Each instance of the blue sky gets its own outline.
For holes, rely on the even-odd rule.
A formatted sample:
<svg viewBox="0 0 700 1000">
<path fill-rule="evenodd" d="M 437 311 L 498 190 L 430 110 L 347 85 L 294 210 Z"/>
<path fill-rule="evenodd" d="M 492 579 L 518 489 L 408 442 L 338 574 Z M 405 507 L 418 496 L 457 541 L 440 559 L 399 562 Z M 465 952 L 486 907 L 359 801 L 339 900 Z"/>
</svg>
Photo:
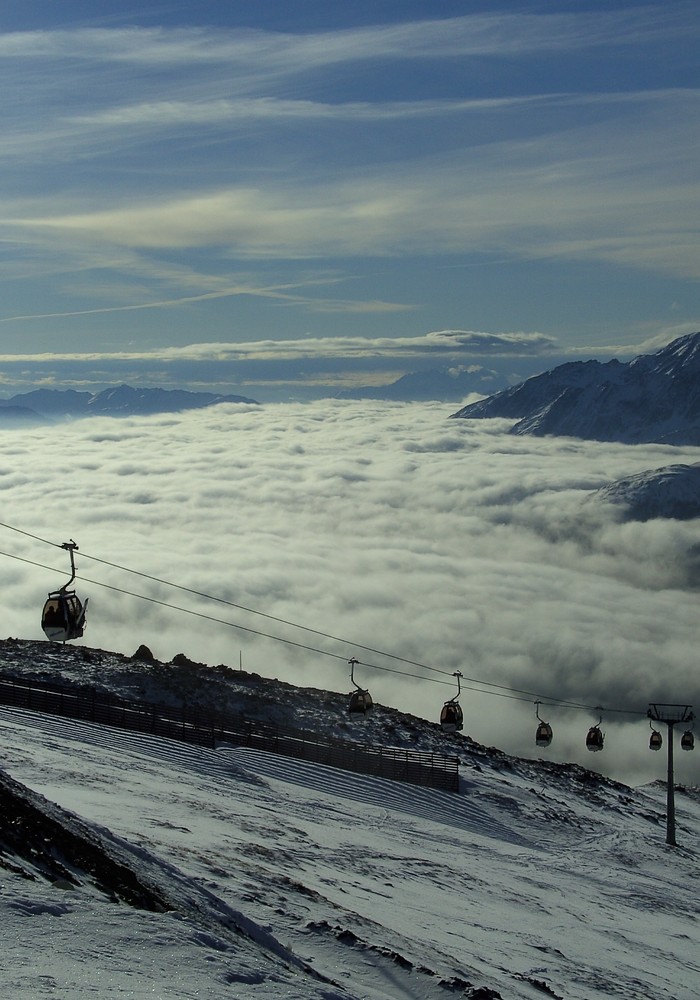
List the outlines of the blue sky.
<svg viewBox="0 0 700 1000">
<path fill-rule="evenodd" d="M 569 357 L 630 356 L 700 327 L 698 228 L 698 51 L 700 16 L 696 3 L 365 2 L 149 2 L 117 9 L 112 2 L 25 2 L 0 20 L 0 122 L 0 393 L 38 384 L 93 387 L 123 381 L 287 394 L 304 385 L 340 386 L 394 378 L 423 366 L 495 363 L 523 376 Z"/>
</svg>

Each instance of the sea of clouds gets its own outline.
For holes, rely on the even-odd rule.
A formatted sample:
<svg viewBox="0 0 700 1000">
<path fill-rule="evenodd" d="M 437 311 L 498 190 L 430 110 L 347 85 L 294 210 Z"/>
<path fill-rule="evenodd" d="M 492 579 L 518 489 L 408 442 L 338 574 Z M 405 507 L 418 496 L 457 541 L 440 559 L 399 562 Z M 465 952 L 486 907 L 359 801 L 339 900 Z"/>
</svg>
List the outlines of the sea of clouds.
<svg viewBox="0 0 700 1000">
<path fill-rule="evenodd" d="M 309 404 L 236 405 L 148 418 L 91 418 L 50 427 L 0 431 L 0 571 L 6 636 L 41 639 L 40 613 L 46 594 L 67 580 L 68 554 L 50 544 L 76 539 L 79 596 L 91 598 L 84 644 L 131 654 L 142 641 L 163 661 L 181 651 L 197 662 L 224 663 L 303 685 L 350 692 L 349 657 L 358 657 L 355 680 L 370 689 L 375 701 L 435 719 L 443 702 L 457 692 L 452 672 L 461 671 L 465 732 L 484 744 L 534 757 L 535 699 L 602 707 L 601 713 L 541 705 L 540 712 L 555 727 L 550 759 L 575 760 L 631 782 L 665 776 L 663 755 L 649 753 L 646 710 L 650 702 L 700 704 L 697 658 L 700 521 L 624 523 L 619 508 L 595 502 L 591 493 L 614 479 L 671 463 L 700 461 L 700 449 L 508 436 L 509 422 L 450 420 L 454 405 L 325 400 Z M 607 736 L 603 754 L 584 750 L 585 731 L 601 715 Z M 678 754 L 678 778 L 700 784 L 700 754 Z"/>
</svg>

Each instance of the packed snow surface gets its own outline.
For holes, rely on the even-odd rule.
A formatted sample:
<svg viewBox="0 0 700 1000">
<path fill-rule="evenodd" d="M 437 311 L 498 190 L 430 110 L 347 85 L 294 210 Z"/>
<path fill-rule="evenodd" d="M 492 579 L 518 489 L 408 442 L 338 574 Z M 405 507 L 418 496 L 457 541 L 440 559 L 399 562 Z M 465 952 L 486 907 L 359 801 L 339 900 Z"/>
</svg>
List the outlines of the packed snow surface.
<svg viewBox="0 0 700 1000">
<path fill-rule="evenodd" d="M 424 723 L 414 732 L 417 749 L 429 743 L 436 731 L 462 761 L 460 794 L 432 791 L 226 745 L 208 749 L 15 709 L 0 709 L 4 773 L 27 788 L 26 795 L 42 812 L 88 840 L 106 859 L 103 879 L 59 842 L 9 848 L 8 828 L 19 817 L 5 814 L 0 844 L 1 916 L 4 930 L 3 995 L 14 998 L 243 998 L 406 1000 L 470 997 L 474 1000 L 540 1000 L 544 997 L 696 1000 L 700 973 L 698 879 L 700 793 L 691 787 L 677 791 L 678 848 L 665 845 L 665 789 L 660 783 L 633 789 L 579 767 L 510 757 Z M 107 862 L 131 873 L 155 905 L 131 900 L 108 880 Z M 329 712 L 321 697 L 313 703 L 323 726 Z"/>
</svg>

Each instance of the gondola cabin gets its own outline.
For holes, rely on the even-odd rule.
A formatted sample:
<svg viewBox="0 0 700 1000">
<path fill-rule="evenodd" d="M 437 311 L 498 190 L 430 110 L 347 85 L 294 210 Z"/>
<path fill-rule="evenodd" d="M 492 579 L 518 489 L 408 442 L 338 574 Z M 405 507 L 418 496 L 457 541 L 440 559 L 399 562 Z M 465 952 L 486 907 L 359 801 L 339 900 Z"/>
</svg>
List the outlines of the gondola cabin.
<svg viewBox="0 0 700 1000">
<path fill-rule="evenodd" d="M 682 734 L 681 741 L 680 745 L 682 750 L 690 751 L 694 749 L 694 735 L 692 731 L 688 730 Z"/>
<path fill-rule="evenodd" d="M 43 609 L 41 623 L 42 628 L 48 639 L 52 641 L 63 642 L 80 637 L 84 634 L 87 604 L 87 599 L 83 605 L 74 591 L 61 590 L 49 594 Z"/>
<path fill-rule="evenodd" d="M 78 549 L 77 545 L 72 539 L 59 546 L 69 552 L 71 571 L 71 575 L 68 581 L 60 590 L 49 593 L 42 612 L 41 625 L 44 632 L 50 640 L 63 642 L 81 637 L 84 633 L 86 613 L 88 598 L 82 604 L 74 591 L 68 589 L 75 579 L 76 573 L 74 551 Z"/>
<path fill-rule="evenodd" d="M 535 741 L 537 746 L 542 747 L 546 747 L 551 744 L 553 736 L 552 726 L 546 722 L 540 722 L 536 731 Z"/>
<path fill-rule="evenodd" d="M 602 751 L 604 744 L 604 735 L 598 726 L 593 726 L 588 731 L 586 738 L 586 746 L 588 750 L 593 752 Z"/>
<path fill-rule="evenodd" d="M 649 742 L 649 749 L 655 751 L 661 750 L 663 742 L 662 735 L 659 731 L 653 730 L 650 737 Z"/>
<path fill-rule="evenodd" d="M 348 705 L 348 713 L 353 716 L 365 716 L 373 707 L 373 701 L 368 690 L 358 689 L 351 693 Z"/>
<path fill-rule="evenodd" d="M 450 700 L 443 705 L 440 716 L 440 724 L 443 731 L 450 732 L 455 732 L 463 730 L 463 713 L 460 705 L 455 700 Z"/>
</svg>

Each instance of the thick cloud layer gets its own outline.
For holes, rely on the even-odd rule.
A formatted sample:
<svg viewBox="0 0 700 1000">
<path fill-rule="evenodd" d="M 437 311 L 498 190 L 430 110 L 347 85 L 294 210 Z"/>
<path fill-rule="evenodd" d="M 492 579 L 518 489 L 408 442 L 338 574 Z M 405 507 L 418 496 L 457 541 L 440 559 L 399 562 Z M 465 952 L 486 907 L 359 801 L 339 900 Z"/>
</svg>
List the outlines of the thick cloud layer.
<svg viewBox="0 0 700 1000">
<path fill-rule="evenodd" d="M 182 651 L 195 660 L 239 666 L 295 683 L 350 691 L 348 658 L 358 656 L 357 680 L 380 702 L 433 719 L 456 690 L 452 672 L 462 671 L 465 732 L 486 744 L 533 756 L 536 699 L 602 707 L 605 753 L 588 755 L 582 745 L 596 712 L 543 705 L 539 711 L 554 725 L 551 759 L 579 761 L 630 781 L 663 776 L 663 760 L 647 750 L 649 727 L 643 716 L 650 702 L 700 704 L 697 658 L 697 599 L 700 586 L 700 521 L 623 523 L 618 508 L 592 502 L 589 493 L 615 478 L 675 462 L 699 461 L 700 450 L 510 437 L 504 421 L 451 421 L 449 406 L 327 401 L 307 405 L 227 406 L 175 416 L 117 420 L 96 418 L 39 430 L 5 431 L 0 437 L 2 521 L 37 538 L 2 527 L 0 569 L 7 635 L 40 638 L 39 616 L 46 593 L 65 582 L 68 556 L 38 539 L 79 542 L 77 592 L 91 598 L 86 644 L 131 653 L 144 641 L 161 660 Z M 102 559 L 262 613 L 255 615 L 98 562 Z M 698 781 L 694 754 L 681 754 L 679 778 Z"/>
</svg>

